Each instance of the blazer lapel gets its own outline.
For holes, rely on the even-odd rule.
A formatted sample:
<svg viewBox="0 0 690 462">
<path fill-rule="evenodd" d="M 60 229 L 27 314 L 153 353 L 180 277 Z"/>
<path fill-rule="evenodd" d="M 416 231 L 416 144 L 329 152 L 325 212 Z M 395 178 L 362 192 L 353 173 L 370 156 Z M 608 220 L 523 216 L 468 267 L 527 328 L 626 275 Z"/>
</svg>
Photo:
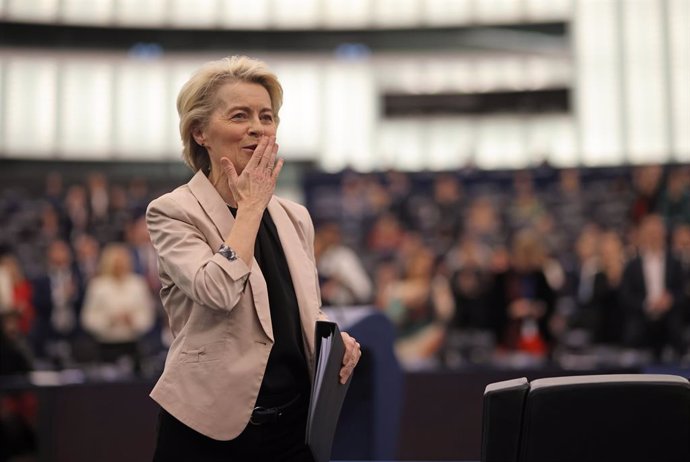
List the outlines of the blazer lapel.
<svg viewBox="0 0 690 462">
<path fill-rule="evenodd" d="M 296 231 L 295 225 L 277 199 L 273 196 L 267 208 L 276 226 L 281 244 L 286 258 L 298 303 L 303 332 L 311 355 L 314 351 L 314 334 L 319 304 L 314 294 L 318 293 L 315 288 L 316 280 L 313 267 L 310 263 L 311 259 L 304 250 L 302 241 Z"/>
<path fill-rule="evenodd" d="M 228 209 L 227 205 L 220 195 L 207 178 L 202 171 L 198 171 L 189 182 L 188 185 L 192 193 L 218 230 L 223 239 L 228 235 L 234 223 L 234 218 Z"/>
<path fill-rule="evenodd" d="M 217 229 L 223 241 L 234 225 L 235 220 L 227 205 L 202 171 L 198 171 L 188 183 L 190 190 L 213 223 Z M 255 310 L 265 333 L 272 341 L 274 340 L 269 305 L 267 286 L 260 268 L 255 258 L 253 258 L 249 279 Z"/>
</svg>

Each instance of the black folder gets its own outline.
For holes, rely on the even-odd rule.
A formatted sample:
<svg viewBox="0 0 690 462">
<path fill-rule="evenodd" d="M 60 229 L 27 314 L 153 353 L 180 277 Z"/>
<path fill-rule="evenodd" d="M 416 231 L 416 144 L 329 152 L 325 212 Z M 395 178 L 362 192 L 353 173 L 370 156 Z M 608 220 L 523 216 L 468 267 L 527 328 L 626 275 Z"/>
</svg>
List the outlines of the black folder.
<svg viewBox="0 0 690 462">
<path fill-rule="evenodd" d="M 325 321 L 317 321 L 315 329 L 315 351 L 316 357 L 314 373 L 306 431 L 306 443 L 309 447 L 316 462 L 328 462 L 330 458 L 333 440 L 343 402 L 351 380 L 352 375 L 345 384 L 341 384 L 339 375 L 345 350 L 345 346 L 336 323 Z"/>
</svg>

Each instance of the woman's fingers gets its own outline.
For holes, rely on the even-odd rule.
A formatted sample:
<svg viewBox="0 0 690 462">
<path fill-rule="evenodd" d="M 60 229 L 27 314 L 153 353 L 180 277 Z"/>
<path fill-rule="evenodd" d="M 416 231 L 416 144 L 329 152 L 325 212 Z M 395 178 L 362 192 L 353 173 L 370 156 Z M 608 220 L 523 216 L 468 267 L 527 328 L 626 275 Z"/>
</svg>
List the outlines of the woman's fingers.
<svg viewBox="0 0 690 462">
<path fill-rule="evenodd" d="M 259 168 L 262 159 L 267 146 L 269 142 L 270 137 L 262 136 L 257 144 L 257 146 L 254 150 L 250 159 L 245 168 L 250 170 L 252 169 Z"/>
<path fill-rule="evenodd" d="M 277 181 L 277 179 L 284 164 L 284 159 L 280 158 L 276 163 L 272 173 L 273 179 Z"/>
<path fill-rule="evenodd" d="M 342 335 L 346 349 L 343 359 L 343 365 L 340 371 L 340 380 L 342 384 L 346 383 L 358 362 L 361 356 L 361 348 L 359 343 L 347 333 L 343 332 Z"/>
<path fill-rule="evenodd" d="M 265 208 L 273 195 L 278 177 L 283 167 L 283 160 L 276 161 L 278 146 L 274 136 L 269 137 L 263 136 L 259 141 L 247 164 L 239 175 L 236 168 L 228 158 L 221 158 L 221 167 L 226 175 L 230 190 L 238 204 L 242 203 L 252 207 Z"/>
<path fill-rule="evenodd" d="M 266 167 L 270 170 L 274 170 L 276 162 L 277 154 L 279 147 L 278 143 L 275 142 L 275 137 L 273 137 L 273 144 L 271 148 L 263 157 L 267 157 L 266 162 Z"/>
<path fill-rule="evenodd" d="M 223 157 L 220 162 L 223 169 L 227 177 L 230 182 L 230 184 L 235 185 L 237 182 L 238 176 L 234 167 L 231 161 L 227 157 Z"/>
<path fill-rule="evenodd" d="M 275 160 L 275 156 L 274 151 L 276 148 L 275 143 L 276 139 L 274 135 L 269 137 L 263 137 L 267 139 L 266 144 L 257 147 L 254 155 L 256 155 L 256 150 L 257 152 L 261 146 L 260 158 L 258 162 L 257 168 L 264 169 L 271 169 Z"/>
</svg>

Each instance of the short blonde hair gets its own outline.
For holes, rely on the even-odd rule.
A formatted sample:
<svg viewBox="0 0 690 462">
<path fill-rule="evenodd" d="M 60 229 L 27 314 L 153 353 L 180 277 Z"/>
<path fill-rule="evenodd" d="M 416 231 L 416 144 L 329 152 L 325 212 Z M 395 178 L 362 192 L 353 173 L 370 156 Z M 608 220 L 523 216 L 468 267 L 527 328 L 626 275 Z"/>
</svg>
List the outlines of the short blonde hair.
<svg viewBox="0 0 690 462">
<path fill-rule="evenodd" d="M 128 273 L 132 271 L 132 258 L 129 249 L 125 244 L 119 243 L 111 243 L 106 245 L 99 259 L 98 274 L 101 276 L 114 276 L 116 263 L 117 259 L 122 258 L 125 262 L 126 272 Z"/>
<path fill-rule="evenodd" d="M 232 82 L 247 82 L 260 84 L 267 90 L 270 97 L 274 118 L 277 124 L 279 120 L 278 114 L 282 105 L 283 91 L 277 77 L 264 62 L 245 56 L 232 56 L 215 61 L 207 62 L 184 84 L 177 98 L 177 110 L 180 118 L 179 127 L 181 137 L 183 144 L 183 158 L 186 164 L 195 172 L 201 170 L 208 171 L 210 164 L 209 154 L 206 149 L 195 141 L 193 135 L 194 131 L 207 123 L 212 113 L 217 107 L 218 102 L 216 97 L 218 89 L 224 84 Z"/>
</svg>

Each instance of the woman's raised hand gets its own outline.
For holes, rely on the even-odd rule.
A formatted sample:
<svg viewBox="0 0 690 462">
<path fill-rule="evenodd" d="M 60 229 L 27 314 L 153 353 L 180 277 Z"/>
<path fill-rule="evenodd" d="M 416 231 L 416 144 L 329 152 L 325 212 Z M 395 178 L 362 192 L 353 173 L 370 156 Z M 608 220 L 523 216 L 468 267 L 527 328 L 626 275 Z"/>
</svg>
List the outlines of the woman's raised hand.
<svg viewBox="0 0 690 462">
<path fill-rule="evenodd" d="M 226 157 L 221 158 L 221 165 L 226 175 L 229 188 L 238 206 L 253 208 L 258 211 L 263 211 L 267 206 L 274 192 L 278 176 L 284 163 L 283 159 L 276 160 L 278 145 L 274 136 L 263 136 L 260 140 L 244 170 L 238 175 L 232 162 Z"/>
</svg>

